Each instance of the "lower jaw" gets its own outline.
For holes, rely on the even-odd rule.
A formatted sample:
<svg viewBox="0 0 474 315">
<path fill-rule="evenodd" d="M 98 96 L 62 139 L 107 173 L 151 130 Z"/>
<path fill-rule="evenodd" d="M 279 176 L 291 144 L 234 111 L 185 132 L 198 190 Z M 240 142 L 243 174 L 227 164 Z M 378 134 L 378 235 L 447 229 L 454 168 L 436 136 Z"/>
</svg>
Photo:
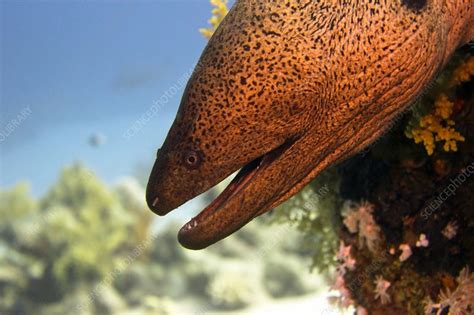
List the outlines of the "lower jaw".
<svg viewBox="0 0 474 315">
<path fill-rule="evenodd" d="M 180 231 L 180 233 L 185 234 L 191 233 L 193 229 L 203 224 L 211 216 L 222 209 L 228 201 L 235 195 L 245 188 L 257 173 L 262 165 L 263 157 L 259 157 L 242 168 L 234 177 L 230 183 L 219 196 L 195 217 L 185 224 Z"/>
<path fill-rule="evenodd" d="M 287 142 L 275 149 L 251 162 L 242 168 L 222 193 L 208 206 L 195 217 L 182 227 L 178 235 L 181 244 L 185 247 L 192 249 L 200 249 L 208 246 L 230 234 L 226 231 L 214 231 L 212 222 L 208 222 L 210 217 L 223 209 L 229 200 L 241 192 L 250 184 L 257 174 L 265 169 L 287 149 L 290 147 L 293 142 Z M 237 225 L 237 229 L 243 226 L 249 221 L 259 214 L 265 212 L 261 209 L 255 209 L 255 213 L 247 220 L 244 219 L 240 226 Z M 209 239 L 207 241 L 198 241 L 203 238 Z M 231 224 L 233 225 L 235 229 L 235 224 Z"/>
</svg>

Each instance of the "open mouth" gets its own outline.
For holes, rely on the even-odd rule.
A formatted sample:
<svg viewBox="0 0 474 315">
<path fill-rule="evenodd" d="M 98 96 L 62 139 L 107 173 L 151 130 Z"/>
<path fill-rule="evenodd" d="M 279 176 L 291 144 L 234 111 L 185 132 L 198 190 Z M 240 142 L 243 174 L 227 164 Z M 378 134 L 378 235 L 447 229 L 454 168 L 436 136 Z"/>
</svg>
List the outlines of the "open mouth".
<svg viewBox="0 0 474 315">
<path fill-rule="evenodd" d="M 202 225 L 207 223 L 206 220 L 225 206 L 227 202 L 240 192 L 244 190 L 249 183 L 262 171 L 266 168 L 284 152 L 290 147 L 292 142 L 285 142 L 284 144 L 269 152 L 257 158 L 244 166 L 240 170 L 223 192 L 195 217 L 183 226 L 179 232 L 179 238 L 181 243 L 186 247 L 185 241 L 193 232 L 198 227 L 202 227 Z"/>
</svg>

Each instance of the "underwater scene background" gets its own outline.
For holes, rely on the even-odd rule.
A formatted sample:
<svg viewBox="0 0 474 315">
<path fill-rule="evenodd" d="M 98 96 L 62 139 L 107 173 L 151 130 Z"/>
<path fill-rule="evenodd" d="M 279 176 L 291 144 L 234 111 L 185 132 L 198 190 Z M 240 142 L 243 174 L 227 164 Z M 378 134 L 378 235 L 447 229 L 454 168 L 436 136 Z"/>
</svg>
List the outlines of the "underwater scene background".
<svg viewBox="0 0 474 315">
<path fill-rule="evenodd" d="M 198 31 L 204 29 L 214 7 L 207 1 L 1 1 L 2 61 L 0 141 L 0 314 L 203 314 L 213 312 L 239 312 L 258 313 L 277 302 L 291 308 L 296 303 L 310 309 L 330 310 L 323 291 L 328 288 L 320 275 L 310 273 L 311 251 L 300 246 L 304 235 L 286 225 L 273 224 L 267 219 L 258 220 L 234 236 L 205 251 L 193 252 L 180 247 L 175 236 L 178 227 L 209 202 L 215 192 L 192 201 L 166 218 L 158 218 L 146 207 L 144 189 L 157 149 L 162 143 L 176 113 L 184 86 L 207 41 Z"/>
<path fill-rule="evenodd" d="M 474 210 L 472 193 L 474 189 L 474 61 L 472 44 L 459 49 L 448 66 L 407 111 L 395 120 L 385 135 L 356 156 L 325 171 L 291 200 L 252 222 L 232 236 L 202 251 L 187 251 L 176 242 L 177 228 L 215 198 L 225 183 L 186 204 L 165 218 L 157 217 L 146 207 L 144 190 L 151 166 L 177 111 L 182 92 L 207 41 L 234 1 L 211 0 L 181 1 L 1 1 L 0 218 L 0 314 L 286 314 L 294 311 L 300 314 L 472 314 L 474 307 Z"/>
</svg>

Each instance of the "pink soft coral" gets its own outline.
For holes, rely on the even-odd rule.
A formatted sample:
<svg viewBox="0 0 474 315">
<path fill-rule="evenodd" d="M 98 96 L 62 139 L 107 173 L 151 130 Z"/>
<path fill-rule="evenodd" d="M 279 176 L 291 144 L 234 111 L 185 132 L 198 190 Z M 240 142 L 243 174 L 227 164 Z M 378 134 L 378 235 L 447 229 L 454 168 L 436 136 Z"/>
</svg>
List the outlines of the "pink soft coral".
<svg viewBox="0 0 474 315">
<path fill-rule="evenodd" d="M 377 276 L 375 282 L 375 287 L 374 291 L 376 299 L 380 299 L 382 304 L 386 304 L 391 302 L 391 298 L 387 291 L 391 284 L 390 282 L 385 280 L 382 276 Z"/>
<path fill-rule="evenodd" d="M 344 243 L 341 239 L 340 244 L 339 251 L 337 255 L 337 259 L 339 260 L 341 264 L 339 267 L 342 271 L 343 269 L 343 275 L 347 269 L 352 271 L 355 267 L 356 261 L 351 255 L 351 250 L 352 246 L 351 245 L 347 246 L 346 247 Z"/>
<path fill-rule="evenodd" d="M 449 314 L 464 315 L 473 315 L 472 311 L 474 310 L 474 274 L 469 271 L 469 267 L 466 267 L 461 270 L 457 279 L 458 287 L 453 291 L 449 290 L 443 291 L 439 294 L 439 302 L 435 303 L 429 298 L 425 303 L 425 314 L 433 314 L 433 311 L 436 311 L 436 314 L 447 314 L 444 312 L 449 311 Z"/>
<path fill-rule="evenodd" d="M 339 273 L 336 278 L 336 280 L 334 284 L 331 288 L 339 292 L 339 296 L 333 296 L 329 297 L 329 301 L 335 303 L 340 306 L 343 307 L 348 307 L 354 304 L 354 301 L 352 300 L 350 291 L 347 289 L 343 275 Z"/>
<path fill-rule="evenodd" d="M 381 232 L 380 228 L 374 220 L 373 215 L 374 206 L 368 202 L 362 202 L 360 203 L 348 203 L 342 213 L 344 218 L 343 222 L 347 228 L 351 233 L 358 233 L 359 245 L 361 248 L 365 244 L 370 251 L 374 253 L 378 251 L 381 240 Z"/>
</svg>

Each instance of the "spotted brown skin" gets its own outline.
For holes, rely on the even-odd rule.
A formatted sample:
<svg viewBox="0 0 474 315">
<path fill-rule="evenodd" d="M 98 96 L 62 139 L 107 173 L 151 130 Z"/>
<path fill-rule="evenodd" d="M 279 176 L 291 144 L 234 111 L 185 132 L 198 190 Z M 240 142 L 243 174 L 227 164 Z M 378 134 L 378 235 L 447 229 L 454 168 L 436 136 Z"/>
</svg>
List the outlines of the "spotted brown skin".
<svg viewBox="0 0 474 315">
<path fill-rule="evenodd" d="M 325 168 L 358 152 L 382 134 L 391 121 L 416 99 L 449 59 L 456 48 L 474 37 L 474 9 L 470 7 L 470 0 L 445 1 L 437 0 L 363 1 L 267 0 L 239 0 L 234 6 L 209 42 L 185 90 L 177 116 L 157 157 L 147 188 L 147 202 L 154 212 L 163 215 L 210 188 L 237 170 L 244 167 L 231 185 L 208 207 L 181 230 L 178 237 L 183 246 L 193 249 L 204 248 L 231 234 L 253 219 L 276 206 L 296 193 Z"/>
</svg>

